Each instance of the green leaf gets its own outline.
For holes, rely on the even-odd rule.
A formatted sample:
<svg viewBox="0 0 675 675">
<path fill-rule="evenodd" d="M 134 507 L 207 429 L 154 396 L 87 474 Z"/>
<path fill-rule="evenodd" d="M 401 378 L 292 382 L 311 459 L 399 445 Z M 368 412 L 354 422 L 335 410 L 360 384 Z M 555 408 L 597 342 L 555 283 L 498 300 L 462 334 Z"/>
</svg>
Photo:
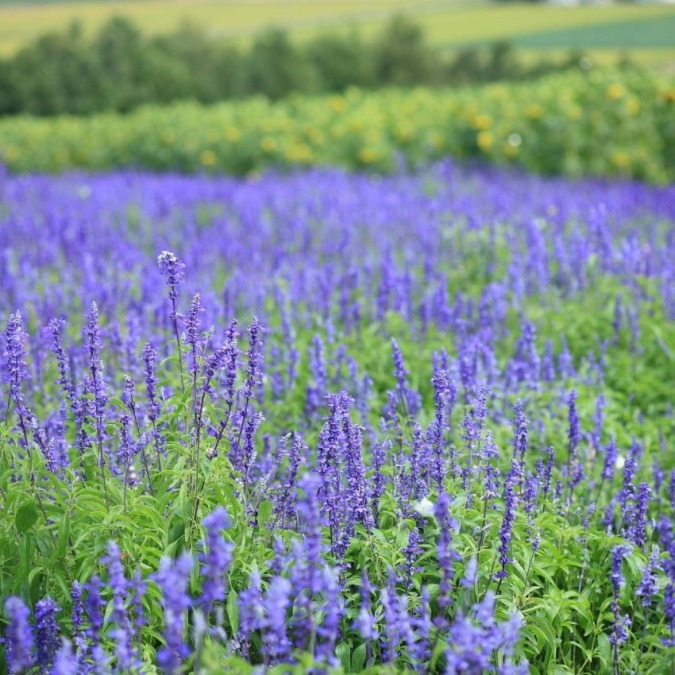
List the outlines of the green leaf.
<svg viewBox="0 0 675 675">
<path fill-rule="evenodd" d="M 350 658 L 351 648 L 349 644 L 350 643 L 342 642 L 337 645 L 336 650 L 336 654 L 340 660 L 342 667 L 345 671 L 350 672 Z"/>
<path fill-rule="evenodd" d="M 352 672 L 359 673 L 364 669 L 365 661 L 366 663 L 367 652 L 365 643 L 364 643 L 357 646 L 352 655 L 351 664 Z"/>
<path fill-rule="evenodd" d="M 259 527 L 264 527 L 270 520 L 273 513 L 273 506 L 270 500 L 264 500 L 260 505 L 258 511 L 258 517 L 257 519 Z"/>
<path fill-rule="evenodd" d="M 29 502 L 22 505 L 17 511 L 15 517 L 15 524 L 19 532 L 24 533 L 28 531 L 36 522 L 39 516 L 38 510 L 34 502 Z"/>
<path fill-rule="evenodd" d="M 238 595 L 235 591 L 231 591 L 228 595 L 226 603 L 226 611 L 229 621 L 232 634 L 236 635 L 239 630 L 239 618 Z"/>
</svg>

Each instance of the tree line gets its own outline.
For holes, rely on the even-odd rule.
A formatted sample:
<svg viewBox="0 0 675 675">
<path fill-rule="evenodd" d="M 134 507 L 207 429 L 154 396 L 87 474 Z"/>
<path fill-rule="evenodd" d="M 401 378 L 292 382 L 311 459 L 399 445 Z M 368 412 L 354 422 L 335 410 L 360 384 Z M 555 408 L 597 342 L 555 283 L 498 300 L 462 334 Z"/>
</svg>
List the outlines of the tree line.
<svg viewBox="0 0 675 675">
<path fill-rule="evenodd" d="M 227 40 L 212 39 L 196 26 L 184 24 L 172 33 L 159 36 L 148 36 L 126 18 L 111 18 L 92 38 L 84 35 L 81 25 L 75 22 L 65 31 L 45 34 L 10 57 L 0 60 L 0 115 L 27 114 L 45 116 L 64 114 L 82 115 L 109 110 L 124 112 L 145 104 L 189 99 L 207 103 L 259 94 L 275 100 L 294 92 L 309 93 L 340 92 L 351 86 L 370 88 L 393 86 L 443 86 L 530 78 L 560 69 L 580 66 L 580 54 L 571 53 L 566 61 L 524 63 L 512 45 L 504 41 L 488 46 L 468 46 L 453 52 L 432 48 L 426 41 L 422 28 L 407 16 L 397 14 L 372 41 L 364 41 L 356 27 L 343 32 L 320 35 L 302 46 L 292 41 L 286 31 L 273 27 L 258 34 L 246 50 Z"/>
</svg>

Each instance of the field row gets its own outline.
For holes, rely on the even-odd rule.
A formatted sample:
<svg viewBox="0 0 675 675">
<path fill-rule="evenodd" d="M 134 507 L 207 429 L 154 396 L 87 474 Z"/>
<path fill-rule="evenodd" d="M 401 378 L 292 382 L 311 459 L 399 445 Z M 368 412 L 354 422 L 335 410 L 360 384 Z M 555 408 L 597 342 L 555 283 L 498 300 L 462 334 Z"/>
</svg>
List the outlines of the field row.
<svg viewBox="0 0 675 675">
<path fill-rule="evenodd" d="M 630 176 L 653 182 L 664 182 L 675 179 L 675 85 L 672 80 L 638 72 L 593 71 L 553 75 L 533 83 L 454 90 L 385 90 L 371 94 L 352 89 L 344 95 L 316 97 L 293 97 L 277 104 L 259 98 L 205 107 L 190 103 L 144 108 L 128 115 L 102 114 L 87 118 L 58 118 L 51 120 L 12 118 L 0 122 L 0 156 L 11 171 L 58 172 L 72 167 L 93 170 L 128 167 L 188 172 L 209 171 L 246 175 L 268 168 L 322 165 L 390 172 L 403 164 L 414 166 L 446 156 L 520 167 L 545 174 Z"/>
</svg>

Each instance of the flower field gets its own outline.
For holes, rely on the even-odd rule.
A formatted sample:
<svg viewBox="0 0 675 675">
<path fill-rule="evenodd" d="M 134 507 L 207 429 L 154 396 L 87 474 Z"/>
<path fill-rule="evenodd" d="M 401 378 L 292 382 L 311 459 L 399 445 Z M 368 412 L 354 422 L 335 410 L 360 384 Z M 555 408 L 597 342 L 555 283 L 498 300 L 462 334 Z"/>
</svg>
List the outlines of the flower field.
<svg viewBox="0 0 675 675">
<path fill-rule="evenodd" d="M 320 168 L 242 178 L 139 172 L 0 175 L 0 319 L 2 323 L 0 398 L 0 669 L 12 673 L 644 673 L 670 673 L 675 655 L 675 474 L 673 402 L 675 371 L 675 189 L 628 182 L 534 177 L 495 168 L 465 168 L 446 160 L 421 171 L 383 176 Z M 193 138 L 186 162 L 213 147 L 216 165 L 234 160 L 205 136 Z M 157 169 L 163 160 L 148 149 L 165 132 L 161 119 L 147 145 L 127 146 Z M 345 98 L 347 105 L 365 110 L 400 93 Z M 50 164 L 65 136 L 60 130 L 34 165 L 61 169 Z M 80 165 L 126 164 L 125 154 L 96 155 Z M 626 106 L 635 92 L 627 85 L 607 106 Z M 508 124 L 487 107 L 492 120 L 496 140 Z M 665 179 L 664 167 L 645 163 L 648 178 Z M 431 95 L 417 91 L 408 100 L 423 106 Z M 14 130 L 40 130 L 37 122 L 23 121 Z M 100 147 L 128 124 L 120 119 Z M 151 117 L 129 117 L 139 130 Z M 397 110 L 413 123 L 415 107 Z M 524 105 L 524 88 L 509 104 Z"/>
<path fill-rule="evenodd" d="M 554 75 L 529 83 L 446 90 L 387 90 L 371 93 L 353 89 L 339 96 L 295 97 L 275 104 L 259 98 L 207 106 L 187 103 L 160 107 L 147 107 L 127 115 L 100 114 L 84 118 L 68 117 L 49 119 L 18 117 L 0 120 L 0 158 L 12 172 L 59 172 L 70 168 L 95 169 L 144 168 L 156 171 L 256 173 L 268 167 L 286 168 L 322 165 L 389 173 L 402 164 L 417 166 L 449 156 L 517 167 L 544 174 L 625 176 L 662 184 L 675 179 L 675 80 L 641 71 L 618 72 L 602 70 Z"/>
</svg>

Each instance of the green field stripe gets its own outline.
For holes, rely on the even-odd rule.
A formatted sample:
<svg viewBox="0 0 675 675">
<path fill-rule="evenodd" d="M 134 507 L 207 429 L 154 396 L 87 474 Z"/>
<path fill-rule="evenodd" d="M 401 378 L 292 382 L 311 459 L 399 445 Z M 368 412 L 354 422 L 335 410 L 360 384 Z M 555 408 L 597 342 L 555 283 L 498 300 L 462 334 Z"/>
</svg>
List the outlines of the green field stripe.
<svg viewBox="0 0 675 675">
<path fill-rule="evenodd" d="M 513 36 L 513 42 L 519 46 L 531 48 L 566 48 L 573 47 L 596 48 L 652 48 L 675 47 L 675 13 L 657 18 L 643 19 L 615 22 L 605 22 L 594 25 L 565 29 L 552 30 Z"/>
</svg>

